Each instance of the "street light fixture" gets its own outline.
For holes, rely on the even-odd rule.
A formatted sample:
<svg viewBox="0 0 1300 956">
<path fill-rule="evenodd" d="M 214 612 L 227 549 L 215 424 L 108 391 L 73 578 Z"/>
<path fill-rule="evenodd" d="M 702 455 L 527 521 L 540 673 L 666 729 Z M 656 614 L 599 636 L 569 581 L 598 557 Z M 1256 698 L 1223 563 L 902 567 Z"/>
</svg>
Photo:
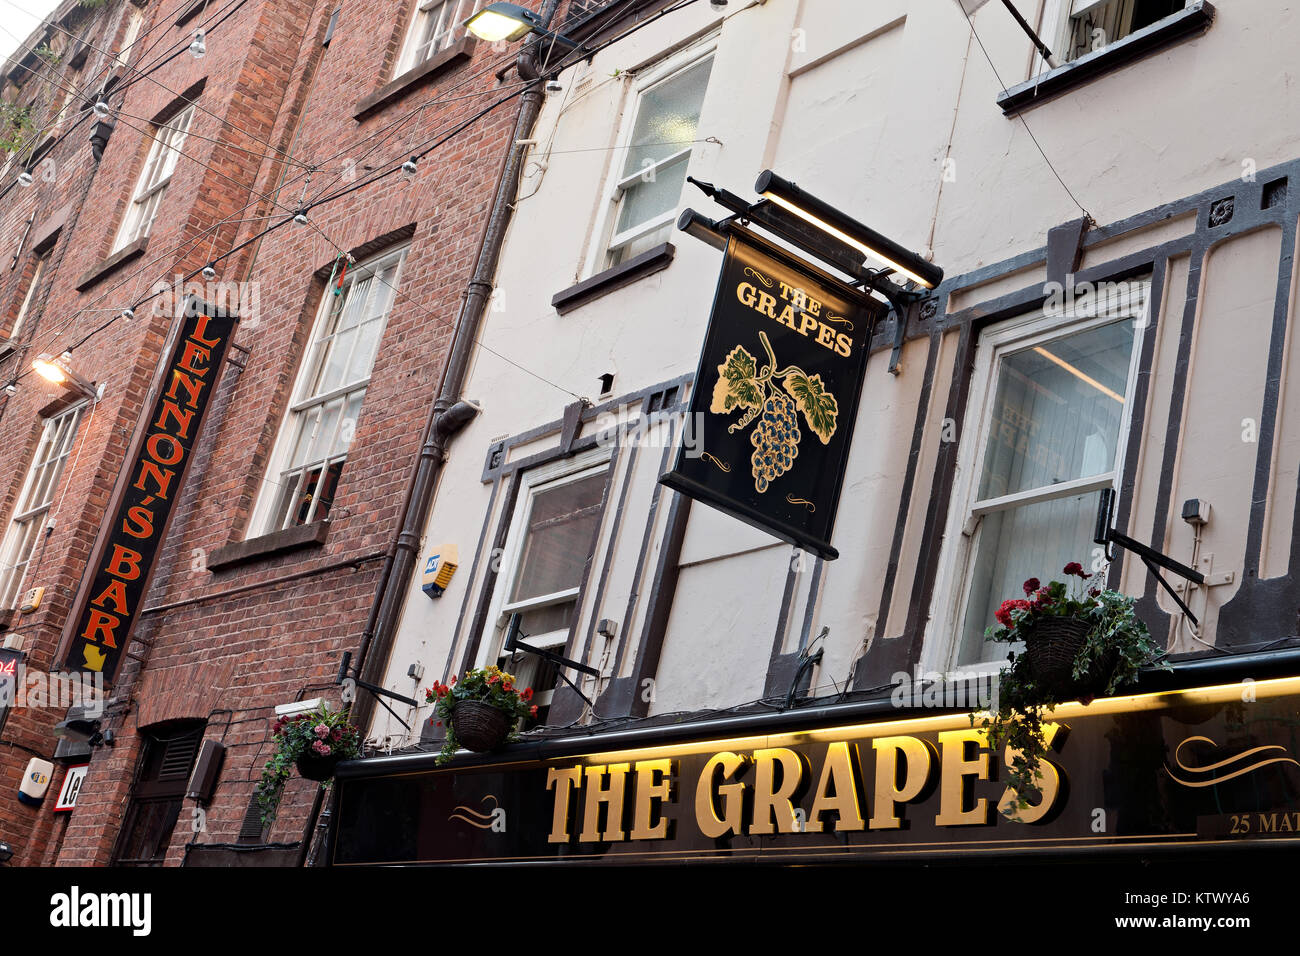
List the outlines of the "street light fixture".
<svg viewBox="0 0 1300 956">
<path fill-rule="evenodd" d="M 579 43 L 545 28 L 539 14 L 515 3 L 503 2 L 492 2 L 463 22 L 466 29 L 475 36 L 488 42 L 517 41 L 532 33 L 545 37 L 571 50 L 583 49 Z"/>
<path fill-rule="evenodd" d="M 760 174 L 755 185 L 755 192 L 822 231 L 862 253 L 866 257 L 927 289 L 934 289 L 943 279 L 943 270 L 847 215 L 828 203 L 813 196 L 768 169 Z"/>
<path fill-rule="evenodd" d="M 61 385 L 74 392 L 78 392 L 89 398 L 98 398 L 98 391 L 93 383 L 77 373 L 70 365 L 71 355 L 67 351 L 57 358 L 43 353 L 33 361 L 32 368 L 42 377 L 53 384 Z"/>
</svg>

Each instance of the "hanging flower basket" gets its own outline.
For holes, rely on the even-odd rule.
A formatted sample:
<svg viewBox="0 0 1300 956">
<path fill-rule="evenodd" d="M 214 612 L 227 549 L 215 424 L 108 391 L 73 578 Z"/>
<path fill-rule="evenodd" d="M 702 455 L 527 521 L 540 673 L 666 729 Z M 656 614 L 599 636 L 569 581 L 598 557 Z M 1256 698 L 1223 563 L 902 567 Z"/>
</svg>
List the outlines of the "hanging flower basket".
<svg viewBox="0 0 1300 956">
<path fill-rule="evenodd" d="M 1012 665 L 999 677 L 997 702 L 990 713 L 971 714 L 971 723 L 986 730 L 990 749 L 996 752 L 1007 746 L 1021 755 L 1008 768 L 1008 781 L 1017 795 L 1009 814 L 1028 807 L 1038 792 L 1039 764 L 1048 752 L 1042 730 L 1043 719 L 1061 702 L 1077 700 L 1086 705 L 1095 697 L 1113 692 L 1136 681 L 1140 667 L 1163 658 L 1163 650 L 1134 611 L 1134 599 L 1103 587 L 1100 571 L 1090 577 L 1077 562 L 1069 562 L 1063 570 L 1069 584 L 1054 580 L 1044 587 L 1036 577 L 1023 582 L 1024 599 L 1006 599 L 995 613 L 997 624 L 986 631 L 988 640 L 1024 645 L 1024 653 L 1007 655 Z"/>
<path fill-rule="evenodd" d="M 278 719 L 271 729 L 275 750 L 265 766 L 256 791 L 264 825 L 273 821 L 285 785 L 295 767 L 302 778 L 322 783 L 332 778 L 340 761 L 361 756 L 361 738 L 358 729 L 348 722 L 348 711 L 333 711 L 323 704 L 318 710 Z"/>
<path fill-rule="evenodd" d="M 334 752 L 324 757 L 310 752 L 305 752 L 296 757 L 295 766 L 300 776 L 305 779 L 320 782 L 326 781 L 334 776 L 336 766 L 343 759 L 343 755 Z"/>
<path fill-rule="evenodd" d="M 451 723 L 457 739 L 462 747 L 474 752 L 489 752 L 501 746 L 508 736 L 512 722 L 506 713 L 488 704 L 467 700 L 457 704 L 452 712 Z"/>
<path fill-rule="evenodd" d="M 441 766 L 461 747 L 474 752 L 487 752 L 497 749 L 515 734 L 519 719 L 537 717 L 538 707 L 531 703 L 533 692 L 531 688 L 520 691 L 516 689 L 514 676 L 494 666 L 468 671 L 458 685 L 456 676 L 447 686 L 438 682 L 426 690 L 426 702 L 434 704 L 439 726 L 446 724 L 448 733 L 436 762 Z"/>
<path fill-rule="evenodd" d="M 1032 679 L 1042 686 L 1067 692 L 1074 684 L 1073 672 L 1076 659 L 1084 646 L 1092 625 L 1085 618 L 1043 618 L 1022 629 L 1025 646 L 1025 665 Z"/>
</svg>

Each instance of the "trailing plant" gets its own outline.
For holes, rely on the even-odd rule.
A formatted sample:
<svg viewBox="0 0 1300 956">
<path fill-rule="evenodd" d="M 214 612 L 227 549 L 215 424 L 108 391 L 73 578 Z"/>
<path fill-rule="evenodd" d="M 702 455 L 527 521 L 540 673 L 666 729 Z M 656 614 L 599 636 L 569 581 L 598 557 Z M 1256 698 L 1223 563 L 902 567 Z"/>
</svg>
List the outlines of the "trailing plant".
<svg viewBox="0 0 1300 956">
<path fill-rule="evenodd" d="M 61 54 L 51 48 L 47 41 L 34 49 L 33 52 L 50 66 L 56 66 L 60 63 L 62 58 Z"/>
<path fill-rule="evenodd" d="M 16 152 L 26 143 L 34 128 L 29 105 L 19 106 L 13 103 L 0 101 L 0 149 L 10 153 Z"/>
<path fill-rule="evenodd" d="M 443 746 L 436 760 L 437 766 L 446 763 L 461 747 L 455 736 L 453 717 L 457 704 L 468 701 L 482 703 L 502 711 L 511 721 L 509 739 L 516 739 L 518 735 L 517 726 L 520 718 L 535 717 L 538 711 L 537 705 L 531 703 L 534 693 L 531 687 L 521 691 L 517 689 L 515 677 L 494 665 L 467 671 L 464 679 L 458 680 L 454 674 L 449 685 L 436 681 L 431 688 L 426 688 L 426 703 L 434 703 L 439 728 L 445 725 L 447 732 Z"/>
<path fill-rule="evenodd" d="M 350 759 L 361 755 L 361 742 L 359 730 L 348 722 L 348 712 L 330 710 L 326 704 L 313 711 L 289 717 L 280 717 L 273 726 L 272 734 L 276 749 L 264 768 L 256 793 L 263 823 L 268 826 L 274 818 L 284 787 L 298 759 L 307 754 L 323 757 L 336 756 L 341 759 Z M 327 781 L 320 786 L 329 786 Z"/>
<path fill-rule="evenodd" d="M 1162 657 L 1164 650 L 1151 636 L 1144 622 L 1136 615 L 1134 598 L 1100 586 L 1100 572 L 1090 577 L 1078 562 L 1069 562 L 1063 570 L 1070 582 L 1052 581 L 1044 587 L 1036 577 L 1023 582 L 1024 598 L 1004 600 L 994 616 L 998 623 L 986 629 L 986 639 L 1016 645 L 1033 639 L 1035 627 L 1049 619 L 1069 619 L 1086 623 L 1088 633 L 1073 660 L 1070 686 L 1053 685 L 1037 678 L 1027 653 L 1008 652 L 1011 666 L 1000 675 L 994 709 L 987 713 L 971 715 L 971 723 L 986 730 L 989 748 L 998 753 L 1005 745 L 1015 752 L 1008 768 L 1009 783 L 1017 797 L 1008 815 L 1031 806 L 1030 799 L 1040 797 L 1041 762 L 1048 750 L 1043 732 L 1043 716 L 1064 700 L 1079 699 L 1085 706 L 1097 695 L 1108 695 L 1136 681 L 1140 669 Z M 1157 665 L 1168 670 L 1168 662 L 1160 660 Z"/>
</svg>

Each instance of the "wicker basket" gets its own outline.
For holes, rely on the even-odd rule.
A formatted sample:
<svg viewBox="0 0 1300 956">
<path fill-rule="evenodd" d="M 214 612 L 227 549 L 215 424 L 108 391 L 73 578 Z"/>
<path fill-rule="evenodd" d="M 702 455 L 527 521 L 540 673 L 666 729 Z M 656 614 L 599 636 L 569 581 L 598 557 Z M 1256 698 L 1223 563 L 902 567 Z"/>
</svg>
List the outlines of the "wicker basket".
<svg viewBox="0 0 1300 956">
<path fill-rule="evenodd" d="M 504 743 L 509 733 L 512 721 L 506 713 L 490 705 L 477 701 L 463 700 L 456 704 L 450 718 L 457 742 L 466 749 L 475 752 L 486 752 L 494 750 Z"/>
<path fill-rule="evenodd" d="M 1040 619 L 1024 632 L 1026 664 L 1030 674 L 1037 684 L 1054 692 L 1058 698 L 1072 696 L 1075 691 L 1083 690 L 1073 676 L 1074 661 L 1085 645 L 1091 626 L 1085 619 L 1047 617 Z"/>
<path fill-rule="evenodd" d="M 310 751 L 306 751 L 297 757 L 295 763 L 299 774 L 302 778 L 319 782 L 327 780 L 333 777 L 338 763 L 343 759 L 341 755 L 334 753 L 323 756 Z"/>
</svg>

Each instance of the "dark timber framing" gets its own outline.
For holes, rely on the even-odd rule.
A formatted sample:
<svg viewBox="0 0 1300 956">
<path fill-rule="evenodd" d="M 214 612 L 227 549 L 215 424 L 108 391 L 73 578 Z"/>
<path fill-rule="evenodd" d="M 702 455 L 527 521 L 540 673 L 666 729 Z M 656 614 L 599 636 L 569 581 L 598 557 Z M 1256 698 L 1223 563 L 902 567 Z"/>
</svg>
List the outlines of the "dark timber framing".
<svg viewBox="0 0 1300 956">
<path fill-rule="evenodd" d="M 1179 451 L 1203 265 L 1217 244 L 1267 227 L 1280 228 L 1280 250 L 1243 572 L 1237 594 L 1220 609 L 1216 653 L 1240 655 L 1292 642 L 1300 602 L 1300 490 L 1273 487 L 1273 465 L 1300 206 L 1300 190 L 1288 186 L 1300 176 L 1300 158 L 1259 172 L 1253 181 L 1233 180 L 1081 234 L 1083 252 L 1167 223 L 1185 222 L 1185 231 L 1173 236 L 1167 229 L 1148 246 L 1074 272 L 1076 285 L 1151 276 L 1148 314 L 1134 384 L 1134 403 L 1118 486 L 1117 527 L 1128 530 L 1148 414 L 1164 420 L 1164 447 L 1157 462 L 1148 457 L 1146 469 L 1159 468 L 1151 524 L 1130 529 L 1135 536 L 1163 542 L 1171 519 L 1172 475 Z M 1046 264 L 1046 245 L 946 281 L 928 298 L 909 307 L 907 340 L 925 339 L 925 361 L 912 365 L 917 406 L 876 618 L 876 632 L 854 665 L 851 691 L 878 691 L 893 673 L 919 665 L 935 590 L 980 335 L 987 325 L 1041 308 L 1048 294 L 1041 280 L 947 313 L 950 296 Z M 612 677 L 596 703 L 601 719 L 647 715 L 641 682 L 655 676 L 674 596 L 681 543 L 689 511 L 683 499 L 656 484 L 646 515 L 630 593 L 612 661 Z M 457 659 L 469 667 L 478 653 L 496 577 L 490 569 L 479 579 L 488 539 L 496 549 L 504 544 L 524 470 L 561 459 L 562 418 L 490 445 L 481 478 L 492 485 L 492 500 L 470 577 L 474 597 L 465 596 L 445 677 Z M 806 582 L 791 563 L 770 643 L 765 695 L 784 695 L 817 622 L 817 602 L 829 569 L 816 565 Z M 1269 492 L 1296 495 L 1287 573 L 1264 581 L 1259 578 Z M 685 375 L 583 410 L 584 426 L 602 414 L 637 407 L 647 413 L 684 411 L 691 375 Z M 603 605 L 613 549 L 607 542 L 597 564 L 594 550 L 579 598 L 591 619 L 571 632 L 566 653 L 597 654 L 595 606 Z M 611 463 L 604 522 L 614 535 L 628 536 L 624 516 L 641 451 L 634 446 L 620 463 Z M 1188 261 L 1181 314 L 1164 316 L 1178 327 L 1161 331 L 1161 313 L 1181 291 L 1170 287 L 1172 257 Z M 956 438 L 938 444 L 932 483 L 920 472 L 927 441 L 936 441 L 937 401 Z M 1139 608 L 1155 631 L 1170 619 L 1156 604 L 1156 582 L 1147 574 Z M 1161 336 L 1174 351 L 1171 379 L 1153 394 L 1153 369 Z M 904 623 L 889 633 L 889 620 L 901 574 L 912 575 Z M 902 566 L 909 517 L 920 536 L 915 567 Z M 511 449 L 553 436 L 555 447 L 511 461 Z M 886 327 L 873 339 L 872 352 L 892 348 L 892 330 Z M 580 433 L 569 455 L 594 447 L 596 435 Z M 565 721 L 578 717 L 577 698 L 564 690 Z M 1117 584 L 1125 560 L 1121 551 L 1111 564 L 1110 581 Z M 647 604 L 639 632 L 632 629 L 641 602 Z M 936 395 L 937 384 L 952 376 L 946 394 Z M 634 655 L 628 676 L 620 677 L 628 654 Z M 947 334 L 957 338 L 945 349 Z"/>
</svg>

